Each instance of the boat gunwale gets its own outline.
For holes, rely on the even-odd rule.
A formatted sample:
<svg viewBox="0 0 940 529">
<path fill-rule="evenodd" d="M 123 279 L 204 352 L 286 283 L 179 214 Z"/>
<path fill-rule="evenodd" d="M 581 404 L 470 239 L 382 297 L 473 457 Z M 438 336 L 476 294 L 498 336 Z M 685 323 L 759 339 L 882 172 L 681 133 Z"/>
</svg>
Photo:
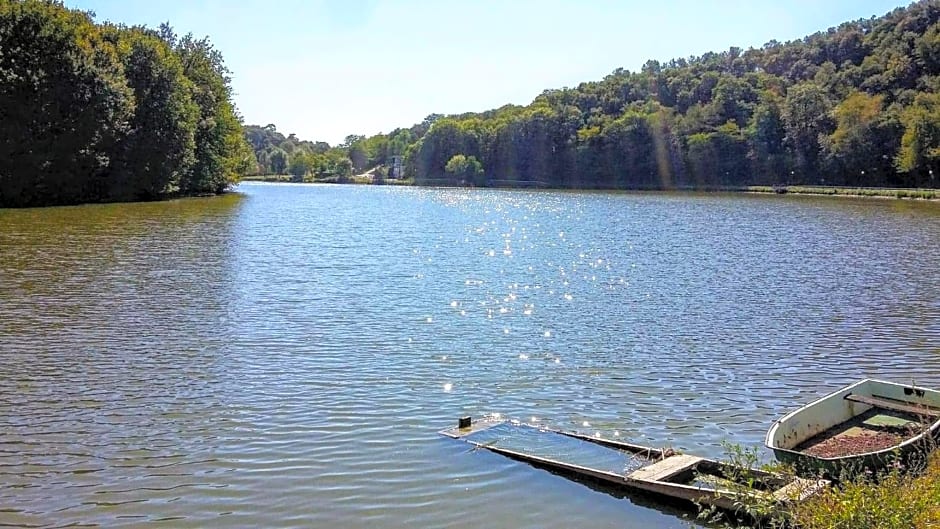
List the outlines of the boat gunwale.
<svg viewBox="0 0 940 529">
<path fill-rule="evenodd" d="M 835 463 L 876 456 L 887 455 L 921 441 L 928 435 L 933 436 L 940 428 L 940 417 L 938 417 L 926 428 L 918 434 L 908 438 L 902 442 L 883 449 L 874 451 L 848 454 L 843 456 L 829 457 L 816 456 L 796 449 L 775 446 L 773 438 L 782 423 L 830 398 L 869 382 L 919 390 L 931 393 L 940 396 L 940 391 L 934 390 L 913 385 L 906 385 L 884 380 L 866 378 L 832 392 L 821 397 L 788 413 L 779 419 L 775 420 L 765 437 L 765 446 L 776 452 L 784 452 L 797 457 L 808 458 L 829 463 Z M 829 426 L 834 427 L 842 422 Z"/>
</svg>

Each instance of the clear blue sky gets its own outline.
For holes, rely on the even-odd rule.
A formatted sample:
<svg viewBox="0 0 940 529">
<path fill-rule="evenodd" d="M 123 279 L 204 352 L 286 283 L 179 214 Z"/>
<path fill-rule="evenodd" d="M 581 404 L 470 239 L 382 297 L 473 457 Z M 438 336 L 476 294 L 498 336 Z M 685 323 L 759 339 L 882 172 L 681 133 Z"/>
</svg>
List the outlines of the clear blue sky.
<svg viewBox="0 0 940 529">
<path fill-rule="evenodd" d="M 445 114 L 492 109 L 507 103 L 526 104 L 546 88 L 559 88 L 601 78 L 618 67 L 636 70 L 651 57 L 662 61 L 736 47 L 758 47 L 770 40 L 787 41 L 852 20 L 881 15 L 908 2 L 890 0 L 321 0 L 67 0 L 67 5 L 96 12 L 98 20 L 153 27 L 166 20 L 179 32 L 209 37 L 222 52 L 232 72 L 237 105 L 247 124 L 275 124 L 281 133 L 296 133 L 300 138 L 338 143 L 348 134 L 370 135 L 416 124 L 432 112 Z"/>
</svg>

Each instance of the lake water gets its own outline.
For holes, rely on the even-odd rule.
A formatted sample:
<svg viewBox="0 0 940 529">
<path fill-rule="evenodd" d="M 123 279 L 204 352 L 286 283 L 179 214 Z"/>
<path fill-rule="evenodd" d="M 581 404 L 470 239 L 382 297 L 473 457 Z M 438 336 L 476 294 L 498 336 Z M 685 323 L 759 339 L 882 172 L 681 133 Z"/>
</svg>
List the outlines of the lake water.
<svg viewBox="0 0 940 529">
<path fill-rule="evenodd" d="M 618 497 L 440 436 L 459 416 L 492 414 L 714 456 L 723 455 L 722 440 L 758 447 L 772 421 L 786 411 L 866 375 L 940 387 L 940 204 L 783 196 L 542 192 L 343 186 L 243 184 L 239 193 L 211 199 L 29 210 L 0 210 L 0 526 L 300 527 L 688 527 L 689 522 L 648 497 Z"/>
</svg>

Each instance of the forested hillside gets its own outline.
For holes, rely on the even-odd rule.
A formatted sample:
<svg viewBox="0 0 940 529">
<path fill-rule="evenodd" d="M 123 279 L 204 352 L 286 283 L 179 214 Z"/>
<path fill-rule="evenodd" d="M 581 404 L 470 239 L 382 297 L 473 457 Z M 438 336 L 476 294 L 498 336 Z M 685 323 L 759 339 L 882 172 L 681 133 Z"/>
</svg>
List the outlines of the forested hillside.
<svg viewBox="0 0 940 529">
<path fill-rule="evenodd" d="M 575 88 L 546 90 L 527 106 L 509 106 L 486 112 L 443 117 L 433 115 L 421 125 L 369 138 L 352 137 L 335 152 L 346 153 L 356 167 L 386 163 L 392 154 L 405 154 L 407 172 L 416 182 L 484 185 L 529 185 L 588 188 L 656 188 L 767 184 L 818 184 L 860 186 L 937 187 L 940 163 L 940 0 L 925 0 L 881 17 L 855 21 L 788 43 L 771 41 L 759 49 L 736 49 L 666 62 L 648 61 L 638 73 L 618 69 L 600 81 L 583 83 Z"/>
<path fill-rule="evenodd" d="M 253 155 L 243 137 L 242 127 L 233 105 L 228 76 L 221 55 L 208 41 L 176 36 L 168 25 L 155 29 L 96 24 L 90 14 L 65 8 L 61 2 L 48 0 L 0 0 L 0 206 L 34 206 L 120 200 L 146 200 L 172 196 L 222 192 L 253 164 Z"/>
</svg>

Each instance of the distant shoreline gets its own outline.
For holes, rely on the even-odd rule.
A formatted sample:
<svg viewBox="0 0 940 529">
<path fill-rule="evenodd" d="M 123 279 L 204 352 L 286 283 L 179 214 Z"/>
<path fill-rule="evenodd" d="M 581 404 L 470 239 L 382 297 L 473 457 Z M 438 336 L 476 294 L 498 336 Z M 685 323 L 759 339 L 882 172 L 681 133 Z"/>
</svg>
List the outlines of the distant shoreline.
<svg viewBox="0 0 940 529">
<path fill-rule="evenodd" d="M 490 189 L 553 189 L 595 191 L 599 190 L 620 191 L 641 191 L 720 192 L 766 194 L 778 194 L 843 197 L 940 201 L 940 189 L 924 188 L 911 189 L 905 188 L 854 187 L 798 185 L 778 186 L 705 186 L 701 187 L 687 186 L 668 188 L 618 188 L 602 189 L 586 187 L 582 188 L 552 188 L 538 182 L 518 182 L 502 181 L 502 185 L 486 187 Z M 257 175 L 242 178 L 242 181 L 285 183 L 295 183 L 289 175 Z M 406 185 L 420 187 L 465 187 L 448 185 L 443 183 L 415 184 L 413 182 L 385 179 L 381 185 Z M 334 179 L 303 183 L 341 183 L 361 185 L 370 185 L 374 183 L 351 177 L 347 182 L 338 182 Z"/>
<path fill-rule="evenodd" d="M 805 186 L 795 185 L 793 186 L 748 186 L 744 191 L 754 193 L 792 194 L 799 195 L 834 196 L 893 199 L 904 199 L 934 201 L 940 201 L 940 189 L 918 188 L 887 188 L 865 187 L 817 186 Z"/>
</svg>

